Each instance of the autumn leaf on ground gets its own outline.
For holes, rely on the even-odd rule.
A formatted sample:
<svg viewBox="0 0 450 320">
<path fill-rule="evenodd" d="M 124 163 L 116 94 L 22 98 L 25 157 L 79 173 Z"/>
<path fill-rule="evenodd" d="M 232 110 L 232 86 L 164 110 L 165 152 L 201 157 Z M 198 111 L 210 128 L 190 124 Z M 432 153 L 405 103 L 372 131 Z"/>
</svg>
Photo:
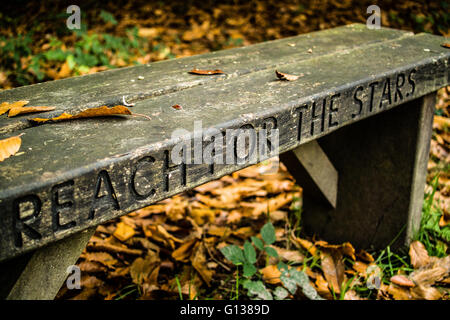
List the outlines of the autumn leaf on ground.
<svg viewBox="0 0 450 320">
<path fill-rule="evenodd" d="M 409 253 L 412 266 L 416 269 L 423 267 L 429 264 L 430 260 L 430 258 L 427 251 L 424 246 L 420 241 L 415 241 L 411 243 Z"/>
<path fill-rule="evenodd" d="M 331 290 L 333 290 L 339 295 L 341 291 L 341 286 L 345 279 L 345 273 L 344 275 L 345 266 L 343 260 L 343 253 L 339 250 L 324 250 L 320 252 L 322 270 Z"/>
<path fill-rule="evenodd" d="M 355 250 L 351 244 L 352 243 L 346 242 L 340 245 L 337 245 L 329 244 L 325 241 L 315 241 L 315 246 L 332 250 L 338 250 L 342 252 L 344 254 L 350 257 L 354 260 L 356 260 L 355 254 Z"/>
<path fill-rule="evenodd" d="M 348 242 L 338 245 L 329 244 L 324 241 L 316 241 L 314 245 L 319 248 L 320 248 L 321 264 L 324 275 L 330 287 L 330 289 L 339 294 L 341 290 L 342 285 L 345 280 L 345 267 L 343 257 L 344 254 L 350 257 L 354 260 L 356 259 L 355 254 L 355 250 L 352 245 Z"/>
<path fill-rule="evenodd" d="M 175 260 L 183 262 L 187 262 L 192 253 L 192 251 L 194 247 L 198 240 L 196 239 L 192 239 L 188 241 L 182 244 L 182 245 L 172 252 L 172 256 Z"/>
<path fill-rule="evenodd" d="M 370 263 L 375 261 L 372 255 L 371 254 L 364 250 L 361 250 L 357 253 L 357 257 L 362 260 L 366 262 Z"/>
<path fill-rule="evenodd" d="M 409 288 L 401 287 L 391 283 L 386 289 L 389 294 L 396 300 L 411 300 L 412 298 Z"/>
<path fill-rule="evenodd" d="M 29 101 L 24 100 L 22 101 L 17 101 L 13 103 L 4 102 L 0 104 L 0 115 L 1 115 L 13 108 L 20 108 L 29 103 Z"/>
<path fill-rule="evenodd" d="M 315 284 L 316 289 L 320 296 L 324 297 L 327 299 L 331 299 L 333 298 L 331 292 L 330 292 L 328 283 L 324 278 L 323 276 L 319 274 L 316 279 Z"/>
<path fill-rule="evenodd" d="M 305 249 L 313 256 L 315 256 L 317 252 L 317 247 L 311 242 L 305 239 L 300 238 L 295 235 L 293 231 L 292 231 L 290 235 L 290 238 L 294 245 L 298 247 L 298 248 L 301 247 Z"/>
<path fill-rule="evenodd" d="M 450 208 L 446 207 L 444 207 L 442 211 L 442 215 L 439 222 L 439 226 L 442 228 L 450 224 Z"/>
<path fill-rule="evenodd" d="M 447 128 L 450 128 L 450 119 L 445 117 L 435 115 L 433 119 L 433 128 L 443 131 Z"/>
<path fill-rule="evenodd" d="M 191 74 L 202 75 L 210 75 L 221 74 L 225 73 L 223 71 L 219 69 L 211 70 L 203 70 L 195 68 L 188 72 Z"/>
<path fill-rule="evenodd" d="M 275 71 L 276 75 L 280 80 L 293 81 L 294 81 L 301 77 L 300 76 L 292 75 L 284 73 L 278 72 L 276 69 Z"/>
<path fill-rule="evenodd" d="M 113 235 L 118 239 L 123 242 L 129 239 L 135 235 L 135 231 L 132 227 L 128 225 L 123 222 L 121 222 L 117 224 L 117 227 Z"/>
<path fill-rule="evenodd" d="M 109 253 L 103 252 L 87 252 L 82 254 L 83 259 L 84 258 L 88 261 L 95 261 L 100 263 L 106 266 L 111 267 L 118 262 L 117 260 L 112 257 Z"/>
<path fill-rule="evenodd" d="M 156 283 L 157 273 L 159 270 L 159 266 L 160 260 L 157 254 L 150 254 L 144 259 L 140 257 L 136 259 L 133 263 L 130 268 L 130 275 L 134 283 L 139 285 L 146 281 L 150 279 L 150 281 Z"/>
<path fill-rule="evenodd" d="M 396 275 L 392 277 L 391 276 L 390 281 L 393 283 L 400 286 L 407 287 L 413 287 L 415 286 L 414 282 L 407 277 L 403 275 Z"/>
<path fill-rule="evenodd" d="M 104 106 L 93 108 L 88 109 L 73 115 L 64 112 L 64 113 L 57 117 L 47 119 L 43 118 L 34 118 L 29 120 L 35 123 L 44 123 L 49 121 L 54 122 L 84 118 L 101 117 L 105 116 L 126 115 L 130 115 L 134 114 L 126 107 L 121 105 L 116 105 L 118 106 L 110 107 Z"/>
<path fill-rule="evenodd" d="M 192 265 L 200 275 L 207 285 L 208 286 L 210 286 L 210 283 L 212 279 L 213 273 L 213 271 L 209 269 L 208 268 L 206 263 L 207 261 L 205 254 L 206 249 L 204 244 L 202 243 L 197 243 L 195 248 L 194 246 L 194 252 L 190 259 L 192 263 Z"/>
<path fill-rule="evenodd" d="M 450 43 L 442 43 L 441 46 L 446 48 L 450 48 Z"/>
<path fill-rule="evenodd" d="M 443 258 L 431 257 L 432 258 L 430 263 L 424 267 L 411 273 L 409 276 L 414 282 L 418 284 L 427 286 L 435 284 L 437 282 L 442 280 L 446 278 L 450 275 L 450 256 L 447 256 Z"/>
<path fill-rule="evenodd" d="M 150 225 L 144 229 L 144 233 L 147 237 L 155 240 L 169 246 L 173 249 L 175 248 L 175 243 L 182 243 L 183 241 L 175 237 L 169 233 L 167 231 L 162 225 Z"/>
<path fill-rule="evenodd" d="M 280 258 L 287 261 L 291 263 L 300 263 L 304 261 L 305 257 L 297 250 L 289 250 L 282 248 L 274 246 L 270 246 L 275 249 L 279 257 Z"/>
<path fill-rule="evenodd" d="M 20 148 L 21 144 L 21 140 L 20 136 L 24 134 L 20 134 L 20 135 L 1 140 L 0 141 L 0 162 L 13 155 L 17 153 Z"/>
<path fill-rule="evenodd" d="M 424 286 L 420 285 L 416 287 L 411 289 L 410 290 L 411 293 L 413 298 L 419 300 L 438 300 L 442 298 L 442 293 L 437 289 L 433 287 L 429 286 Z"/>
<path fill-rule="evenodd" d="M 263 280 L 267 283 L 272 284 L 276 284 L 281 283 L 281 282 L 280 278 L 281 274 L 280 270 L 278 269 L 276 265 L 268 265 L 268 266 L 262 269 L 260 269 L 260 271 L 263 277 Z"/>
</svg>

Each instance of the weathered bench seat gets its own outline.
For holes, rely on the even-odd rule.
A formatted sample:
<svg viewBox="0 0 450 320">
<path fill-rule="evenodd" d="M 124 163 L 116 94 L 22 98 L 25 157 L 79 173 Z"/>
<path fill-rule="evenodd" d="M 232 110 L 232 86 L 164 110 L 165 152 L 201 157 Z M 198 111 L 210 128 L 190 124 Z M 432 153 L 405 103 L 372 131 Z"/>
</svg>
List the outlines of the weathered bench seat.
<svg viewBox="0 0 450 320">
<path fill-rule="evenodd" d="M 178 140 L 171 135 L 179 128 L 193 133 L 195 121 L 201 120 L 204 130 L 211 127 L 224 131 L 231 128 L 277 128 L 279 132 L 279 151 L 296 178 L 308 173 L 311 179 L 305 178 L 305 197 L 322 204 L 309 208 L 329 212 L 322 216 L 317 213 L 305 217 L 306 227 L 330 239 L 355 241 L 360 246 L 385 246 L 408 219 L 408 231 L 417 223 L 417 209 L 423 198 L 423 187 L 434 102 L 432 93 L 449 83 L 450 50 L 441 46 L 444 38 L 427 34 L 416 34 L 392 29 L 368 30 L 365 25 L 354 24 L 337 28 L 244 47 L 27 86 L 0 92 L 0 101 L 30 100 L 29 105 L 55 106 L 57 110 L 35 115 L 25 115 L 12 118 L 0 117 L 0 139 L 24 133 L 20 153 L 0 163 L 0 261 L 13 258 L 178 193 L 235 171 L 250 164 L 200 164 L 174 165 L 168 155 Z M 131 111 L 152 117 L 107 117 L 34 125 L 27 120 L 36 117 L 50 117 L 105 105 L 117 105 L 134 103 Z M 187 73 L 194 68 L 223 70 L 224 74 L 203 76 Z M 297 81 L 279 81 L 275 75 L 275 70 L 301 76 Z M 312 157 L 303 159 L 299 147 L 305 145 L 312 150 L 303 153 Z M 302 164 L 296 172 L 295 161 Z M 360 224 L 350 231 L 348 225 Z M 178 103 L 183 109 L 171 108 Z M 319 164 L 327 168 L 316 169 Z"/>
</svg>

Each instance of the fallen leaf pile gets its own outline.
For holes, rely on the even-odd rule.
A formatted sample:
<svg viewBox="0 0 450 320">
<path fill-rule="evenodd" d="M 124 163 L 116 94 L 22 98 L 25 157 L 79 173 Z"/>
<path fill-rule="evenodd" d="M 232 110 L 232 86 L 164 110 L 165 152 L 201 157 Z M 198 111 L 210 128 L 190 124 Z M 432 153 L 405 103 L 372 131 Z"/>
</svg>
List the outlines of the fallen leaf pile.
<svg viewBox="0 0 450 320">
<path fill-rule="evenodd" d="M 229 287 L 229 283 L 225 280 L 235 269 L 224 258 L 218 249 L 230 243 L 241 244 L 244 240 L 256 235 L 257 229 L 254 225 L 264 225 L 269 211 L 271 220 L 280 224 L 276 231 L 276 236 L 279 241 L 285 241 L 288 237 L 284 226 L 290 206 L 300 201 L 301 189 L 296 186 L 285 170 L 276 173 L 260 174 L 271 165 L 261 164 L 232 174 L 198 187 L 193 190 L 136 211 L 113 222 L 99 226 L 78 263 L 83 275 L 81 292 L 63 289 L 59 296 L 63 298 L 85 299 L 90 298 L 117 299 L 122 294 L 121 289 L 132 284 L 142 292 L 141 299 L 172 298 L 179 298 L 175 275 L 181 284 L 182 292 L 189 299 L 208 291 L 214 292 L 213 288 L 219 286 Z M 299 262 L 303 261 L 303 255 L 296 250 L 290 250 L 274 246 L 282 259 Z M 215 298 L 224 298 L 223 292 L 217 291 Z"/>
<path fill-rule="evenodd" d="M 278 258 L 269 257 L 264 254 L 258 256 L 256 267 L 264 284 L 273 290 L 283 285 L 277 262 L 283 262 L 300 271 L 304 271 L 308 277 L 310 284 L 323 299 L 367 300 L 367 291 L 371 292 L 370 299 L 450 299 L 450 256 L 442 258 L 429 256 L 423 245 L 417 241 L 411 244 L 409 255 L 414 271 L 409 273 L 402 271 L 386 279 L 386 270 L 382 270 L 372 254 L 364 250 L 356 251 L 350 243 L 330 244 L 324 241 L 299 237 L 290 224 L 289 212 L 300 207 L 302 190 L 295 184 L 283 165 L 277 173 L 271 173 L 266 170 L 273 164 L 265 163 L 250 167 L 142 209 L 100 226 L 77 263 L 82 272 L 81 290 L 69 290 L 63 287 L 58 295 L 58 299 L 179 299 L 180 291 L 184 299 L 228 299 L 235 286 L 236 267 L 222 255 L 219 249 L 229 245 L 243 246 L 244 242 L 254 236 L 259 237 L 259 231 L 264 223 L 271 221 L 275 227 L 276 242 L 270 246 L 277 252 Z M 288 299 L 305 299 L 301 293 L 289 294 Z"/>
<path fill-rule="evenodd" d="M 450 283 L 450 257 L 448 254 L 445 258 L 430 257 L 423 244 L 418 241 L 411 243 L 409 252 L 412 266 L 416 269 L 408 275 L 397 275 L 390 278 L 391 282 L 389 285 L 383 284 L 380 289 L 385 296 L 387 293 L 397 300 L 423 299 L 428 300 L 435 300 L 442 299 L 444 295 L 449 295 L 449 291 L 442 290 L 442 287 L 448 287 Z"/>
</svg>

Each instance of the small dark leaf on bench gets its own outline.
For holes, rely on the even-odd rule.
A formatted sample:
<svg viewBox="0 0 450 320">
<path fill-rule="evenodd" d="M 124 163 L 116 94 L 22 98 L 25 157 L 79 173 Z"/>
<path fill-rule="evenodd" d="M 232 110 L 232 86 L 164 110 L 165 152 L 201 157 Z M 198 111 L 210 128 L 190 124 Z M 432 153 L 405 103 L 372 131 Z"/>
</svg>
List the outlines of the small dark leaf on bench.
<svg viewBox="0 0 450 320">
<path fill-rule="evenodd" d="M 190 71 L 189 72 L 189 73 L 199 75 L 210 75 L 221 74 L 225 73 L 223 71 L 219 69 L 213 70 L 202 70 L 194 68 Z"/>
<path fill-rule="evenodd" d="M 277 76 L 280 80 L 293 81 L 297 80 L 300 76 L 292 75 L 284 73 L 278 72 L 276 69 L 275 72 Z"/>
<path fill-rule="evenodd" d="M 46 118 L 36 118 L 30 119 L 31 122 L 38 123 L 44 123 L 50 121 L 55 122 L 75 119 L 86 118 L 98 117 L 120 115 L 132 115 L 132 113 L 126 106 L 118 105 L 113 107 L 109 108 L 105 106 L 98 107 L 85 110 L 77 114 L 73 115 L 66 113 L 65 112 L 59 116 L 54 118 L 44 119 Z"/>
<path fill-rule="evenodd" d="M 23 134 L 16 136 L 1 140 L 0 141 L 0 162 L 13 155 L 17 153 L 20 148 L 21 144 L 21 138 L 19 137 Z"/>
<path fill-rule="evenodd" d="M 450 48 L 450 42 L 448 43 L 442 43 L 441 46 L 446 48 Z"/>
<path fill-rule="evenodd" d="M 175 105 L 174 105 L 171 107 L 177 110 L 179 110 L 183 109 L 182 106 L 181 106 L 177 104 Z"/>
</svg>

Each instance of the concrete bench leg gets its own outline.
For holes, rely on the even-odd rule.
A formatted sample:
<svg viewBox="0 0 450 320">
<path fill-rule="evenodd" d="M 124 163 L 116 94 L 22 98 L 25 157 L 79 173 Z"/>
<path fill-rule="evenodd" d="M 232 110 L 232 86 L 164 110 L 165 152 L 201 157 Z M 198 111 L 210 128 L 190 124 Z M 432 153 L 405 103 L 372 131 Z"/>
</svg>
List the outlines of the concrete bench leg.
<svg viewBox="0 0 450 320">
<path fill-rule="evenodd" d="M 311 168 L 311 149 L 317 154 L 317 147 L 312 148 L 306 144 L 292 151 L 282 154 L 280 158 L 300 185 L 304 187 L 304 209 L 302 217 L 303 225 L 307 234 L 315 234 L 322 239 L 337 243 L 349 241 L 359 248 L 384 248 L 396 238 L 393 248 L 407 243 L 419 228 L 422 208 L 435 102 L 435 92 L 426 96 L 343 128 L 318 140 L 319 144 L 332 166 L 328 165 L 323 155 L 316 158 L 319 164 L 325 164 L 326 170 L 322 171 Z M 332 199 L 337 177 L 333 172 L 333 167 L 338 172 L 337 199 L 334 206 Z"/>
<path fill-rule="evenodd" d="M 0 298 L 11 300 L 50 300 L 54 298 L 58 292 L 67 276 L 66 271 L 69 266 L 75 264 L 87 243 L 95 231 L 95 228 L 91 228 L 49 245 L 43 248 L 8 261 L 0 265 Z"/>
</svg>

